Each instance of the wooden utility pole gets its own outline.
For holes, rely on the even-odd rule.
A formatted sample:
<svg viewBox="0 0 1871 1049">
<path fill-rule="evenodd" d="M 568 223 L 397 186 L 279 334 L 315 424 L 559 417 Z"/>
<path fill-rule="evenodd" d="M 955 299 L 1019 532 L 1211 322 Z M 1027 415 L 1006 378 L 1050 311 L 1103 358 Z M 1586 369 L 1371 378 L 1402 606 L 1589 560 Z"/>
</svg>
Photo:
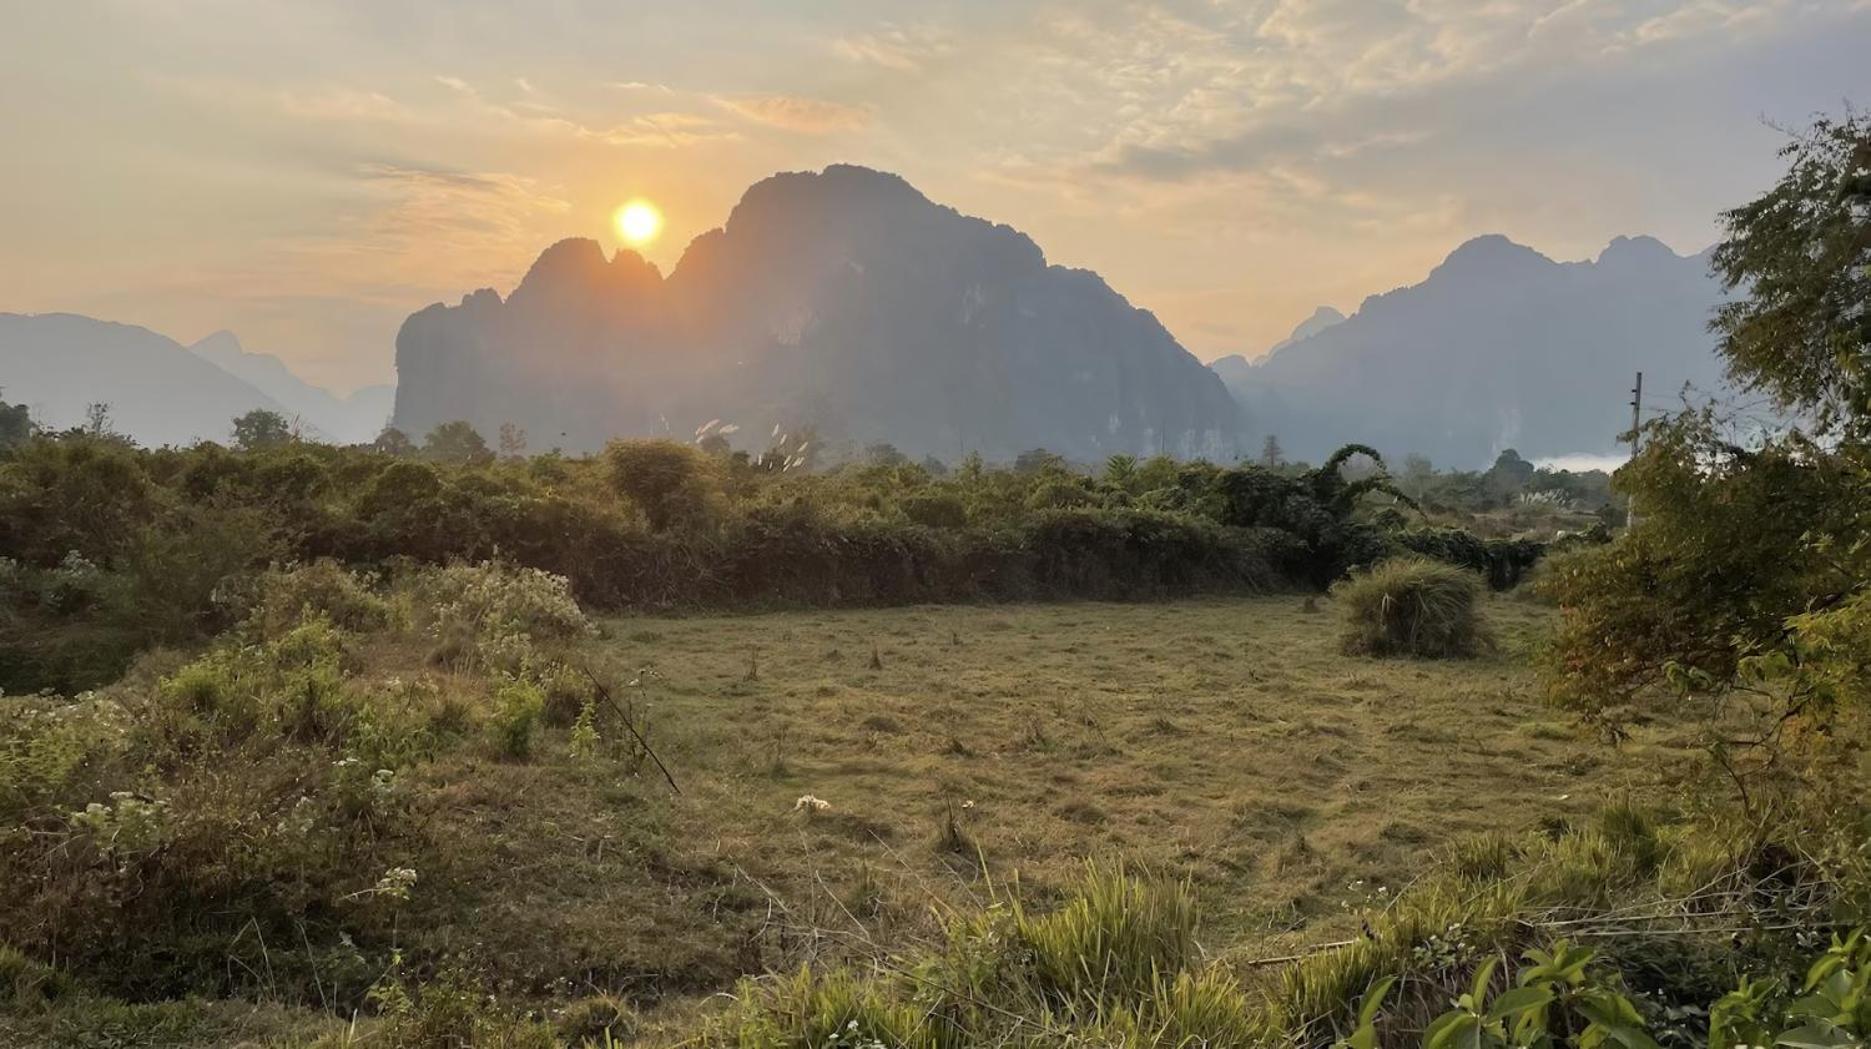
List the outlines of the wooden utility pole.
<svg viewBox="0 0 1871 1049">
<path fill-rule="evenodd" d="M 1636 374 L 1630 403 L 1633 413 L 1633 419 L 1631 431 L 1632 457 L 1634 460 L 1640 450 L 1641 430 L 1641 414 L 1643 375 L 1639 370 Z M 1636 526 L 1638 519 L 1634 495 L 1627 502 L 1627 530 Z"/>
</svg>

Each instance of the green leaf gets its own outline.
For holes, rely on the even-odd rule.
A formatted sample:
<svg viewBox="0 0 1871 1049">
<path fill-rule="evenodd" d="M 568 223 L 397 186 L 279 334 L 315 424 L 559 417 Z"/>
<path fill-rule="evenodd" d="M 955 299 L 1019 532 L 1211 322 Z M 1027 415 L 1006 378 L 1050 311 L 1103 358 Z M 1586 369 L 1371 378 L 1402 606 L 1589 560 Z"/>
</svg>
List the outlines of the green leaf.
<svg viewBox="0 0 1871 1049">
<path fill-rule="evenodd" d="M 1536 1009 L 1542 1009 L 1555 998 L 1551 991 L 1540 987 L 1522 987 L 1503 992 L 1492 1001 L 1485 1015 L 1488 1020 L 1498 1020 Z"/>
<path fill-rule="evenodd" d="M 1371 1026 L 1382 1008 L 1384 1001 L 1396 981 L 1395 976 L 1386 976 L 1372 985 L 1364 995 L 1357 1018 L 1357 1026 L 1361 1028 Z"/>
<path fill-rule="evenodd" d="M 1836 1049 L 1863 1045 L 1861 1041 L 1826 1023 L 1812 1023 L 1781 1034 L 1775 1040 L 1775 1046 L 1787 1046 L 1793 1049 Z"/>
<path fill-rule="evenodd" d="M 1480 1049 L 1481 1022 L 1479 1017 L 1469 1012 L 1455 1011 L 1446 1014 L 1431 1025 L 1425 1034 L 1424 1049 Z"/>
<path fill-rule="evenodd" d="M 1478 1011 L 1482 1008 L 1494 973 L 1498 965 L 1498 959 L 1491 957 L 1482 964 L 1476 972 L 1472 986 L 1471 995 L 1474 1007 Z"/>
</svg>

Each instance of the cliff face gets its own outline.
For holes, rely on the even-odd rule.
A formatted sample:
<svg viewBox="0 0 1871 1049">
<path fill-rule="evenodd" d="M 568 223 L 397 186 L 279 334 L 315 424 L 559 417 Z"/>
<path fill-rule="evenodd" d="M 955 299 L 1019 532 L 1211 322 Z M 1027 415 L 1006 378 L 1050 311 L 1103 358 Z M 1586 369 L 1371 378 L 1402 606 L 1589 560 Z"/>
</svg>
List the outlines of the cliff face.
<svg viewBox="0 0 1871 1049">
<path fill-rule="evenodd" d="M 1353 316 L 1279 346 L 1257 362 L 1216 362 L 1259 433 L 1276 433 L 1290 456 L 1317 461 L 1348 440 L 1368 443 L 1393 456 L 1422 452 L 1440 464 L 1465 468 L 1486 466 L 1498 451 L 1511 447 L 1528 457 L 1609 453 L 1630 422 L 1629 391 L 1635 371 L 1645 372 L 1646 402 L 1672 404 L 1686 382 L 1704 394 L 1723 393 L 1721 369 L 1707 324 L 1722 294 L 1704 255 L 1679 256 L 1651 237 L 1617 238 L 1592 261 L 1561 263 L 1497 235 L 1462 244 L 1420 283 L 1367 299 Z"/>
<path fill-rule="evenodd" d="M 505 421 L 528 428 L 535 446 L 595 447 L 611 436 L 688 433 L 712 418 L 734 423 L 752 435 L 805 426 L 854 443 L 890 442 L 907 453 L 953 459 L 970 450 L 1001 460 L 1037 446 L 1089 461 L 1119 452 L 1231 458 L 1244 447 L 1240 412 L 1221 382 L 1182 348 L 1151 314 L 1133 307 L 1094 274 L 1051 266 L 1026 235 L 935 205 L 895 175 L 844 166 L 772 177 L 750 188 L 722 228 L 697 237 L 667 280 L 628 251 L 607 262 L 595 242 L 566 241 L 548 250 L 507 300 L 482 290 L 455 307 L 433 306 L 410 318 L 399 337 L 397 423 L 417 436 L 445 420 L 465 417 L 490 436 Z"/>
</svg>

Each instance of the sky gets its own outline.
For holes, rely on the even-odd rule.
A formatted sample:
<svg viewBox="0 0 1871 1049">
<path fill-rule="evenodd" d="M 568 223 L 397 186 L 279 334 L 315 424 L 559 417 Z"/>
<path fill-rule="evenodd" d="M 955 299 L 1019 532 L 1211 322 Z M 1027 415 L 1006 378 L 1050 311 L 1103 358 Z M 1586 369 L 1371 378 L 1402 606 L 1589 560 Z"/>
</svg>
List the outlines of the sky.
<svg viewBox="0 0 1871 1049">
<path fill-rule="evenodd" d="M 507 292 L 546 245 L 570 235 L 618 243 L 610 216 L 627 199 L 654 200 L 668 224 L 644 253 L 668 273 L 692 236 L 721 224 L 747 186 L 770 173 L 851 162 L 900 173 L 935 201 L 1027 231 L 1057 264 L 1094 269 L 1201 358 L 1262 351 L 1323 303 L 1351 311 L 1364 296 L 1416 281 L 1465 238 L 1497 231 L 1560 259 L 1592 257 L 1616 234 L 1651 233 L 1687 255 L 1717 238 L 1717 214 L 1771 184 L 1786 135 L 1817 113 L 1871 104 L 1871 0 L 961 0 L 766 0 L 649 3 L 579 0 L 0 0 L 0 312 L 68 311 L 147 326 L 187 343 L 222 328 L 336 390 L 392 380 L 394 332 L 408 313 L 485 286 Z"/>
</svg>

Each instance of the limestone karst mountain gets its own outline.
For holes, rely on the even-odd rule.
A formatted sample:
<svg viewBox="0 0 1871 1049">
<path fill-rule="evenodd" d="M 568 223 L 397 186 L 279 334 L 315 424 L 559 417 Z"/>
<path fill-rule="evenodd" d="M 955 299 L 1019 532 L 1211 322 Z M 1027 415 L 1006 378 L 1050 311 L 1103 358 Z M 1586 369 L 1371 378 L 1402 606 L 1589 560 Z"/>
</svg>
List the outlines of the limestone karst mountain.
<svg viewBox="0 0 1871 1049">
<path fill-rule="evenodd" d="M 509 297 L 478 290 L 454 306 L 433 305 L 409 318 L 398 337 L 396 423 L 415 436 L 448 419 L 465 418 L 490 437 L 504 423 L 525 428 L 534 447 L 591 448 L 619 435 L 687 434 L 711 419 L 727 420 L 760 441 L 773 427 L 804 428 L 857 445 L 888 441 L 906 453 L 954 459 L 969 451 L 1000 460 L 1039 446 L 1088 462 L 1119 452 L 1231 459 L 1246 447 L 1244 421 L 1222 382 L 1182 348 L 1150 313 L 1134 307 L 1092 272 L 1052 266 L 1026 235 L 933 203 L 899 177 L 858 167 L 834 166 L 822 171 L 776 175 L 750 187 L 723 227 L 696 237 L 668 278 L 627 250 L 608 260 L 595 242 L 571 240 L 550 247 Z"/>
<path fill-rule="evenodd" d="M 1645 372 L 1646 400 L 1658 405 L 1677 403 L 1685 383 L 1708 395 L 1722 392 L 1722 374 L 1707 323 L 1723 292 L 1709 272 L 1707 255 L 1680 256 L 1652 237 L 1616 238 L 1592 261 L 1561 263 L 1498 235 L 1463 243 L 1419 284 L 1368 297 L 1352 316 L 1282 345 L 1257 362 L 1216 363 L 1259 434 L 1277 434 L 1288 455 L 1317 461 L 1346 440 L 1360 440 L 1393 455 L 1422 453 L 1445 466 L 1483 467 L 1508 446 L 1531 458 L 1613 452 L 1630 419 L 1629 391 L 1635 371 Z"/>
</svg>

